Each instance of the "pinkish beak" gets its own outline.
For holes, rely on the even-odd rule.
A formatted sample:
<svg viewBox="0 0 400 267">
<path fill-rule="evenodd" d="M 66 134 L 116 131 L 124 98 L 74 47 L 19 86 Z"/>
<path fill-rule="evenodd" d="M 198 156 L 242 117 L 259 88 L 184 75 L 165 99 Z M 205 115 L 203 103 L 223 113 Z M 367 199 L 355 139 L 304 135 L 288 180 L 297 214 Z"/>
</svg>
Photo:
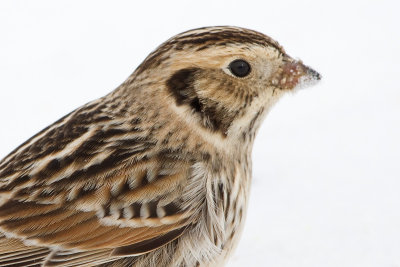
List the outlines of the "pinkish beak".
<svg viewBox="0 0 400 267">
<path fill-rule="evenodd" d="M 272 80 L 272 84 L 282 89 L 290 89 L 306 87 L 310 86 L 318 82 L 323 77 L 319 73 L 310 67 L 303 64 L 302 61 L 290 61 L 285 63 L 279 72 L 275 76 Z"/>
</svg>

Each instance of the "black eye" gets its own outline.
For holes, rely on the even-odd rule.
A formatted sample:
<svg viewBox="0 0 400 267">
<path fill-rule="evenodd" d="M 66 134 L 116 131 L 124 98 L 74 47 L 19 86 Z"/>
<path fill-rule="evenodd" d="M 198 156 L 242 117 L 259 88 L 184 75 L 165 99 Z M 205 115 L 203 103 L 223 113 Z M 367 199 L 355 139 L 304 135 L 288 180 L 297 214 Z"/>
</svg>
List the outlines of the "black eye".
<svg viewBox="0 0 400 267">
<path fill-rule="evenodd" d="M 246 61 L 239 59 L 233 61 L 229 64 L 229 68 L 233 75 L 237 76 L 238 77 L 244 77 L 248 75 L 250 73 L 251 69 L 249 63 L 246 62 Z"/>
</svg>

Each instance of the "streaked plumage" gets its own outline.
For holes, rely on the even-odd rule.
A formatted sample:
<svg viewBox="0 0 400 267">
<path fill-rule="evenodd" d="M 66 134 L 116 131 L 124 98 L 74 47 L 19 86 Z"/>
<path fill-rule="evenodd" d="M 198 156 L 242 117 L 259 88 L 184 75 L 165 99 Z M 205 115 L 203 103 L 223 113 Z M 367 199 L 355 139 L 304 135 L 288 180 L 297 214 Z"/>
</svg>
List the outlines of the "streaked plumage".
<svg viewBox="0 0 400 267">
<path fill-rule="evenodd" d="M 257 129 L 268 111 L 281 95 L 307 82 L 320 79 L 319 74 L 287 55 L 281 46 L 270 38 L 260 33 L 236 27 L 208 27 L 185 32 L 170 39 L 151 54 L 121 86 L 106 96 L 82 106 L 45 129 L 24 143 L 0 162 L 0 266 L 214 266 L 224 265 L 238 241 L 246 212 L 251 176 L 251 150 Z M 229 63 L 237 59 L 245 60 L 251 67 L 250 73 L 242 78 L 235 77 L 229 67 Z"/>
</svg>

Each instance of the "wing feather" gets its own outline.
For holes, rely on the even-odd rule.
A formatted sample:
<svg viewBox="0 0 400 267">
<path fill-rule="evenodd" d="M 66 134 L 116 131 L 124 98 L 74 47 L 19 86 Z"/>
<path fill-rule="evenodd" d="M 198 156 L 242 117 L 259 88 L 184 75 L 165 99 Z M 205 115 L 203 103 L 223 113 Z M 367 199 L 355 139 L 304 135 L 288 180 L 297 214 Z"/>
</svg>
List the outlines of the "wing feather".
<svg viewBox="0 0 400 267">
<path fill-rule="evenodd" d="M 182 191 L 191 176 L 191 162 L 189 158 L 173 156 L 167 157 L 169 149 L 162 146 L 148 134 L 153 130 L 137 124 L 137 120 L 128 120 L 102 113 L 105 104 L 98 101 L 73 112 L 26 142 L 0 162 L 0 231 L 6 235 L 0 238 L 0 266 L 15 264 L 32 265 L 45 262 L 45 266 L 76 266 L 85 264 L 89 266 L 114 260 L 116 257 L 138 255 L 149 252 L 174 240 L 183 234 L 190 225 L 196 223 L 193 214 L 183 205 Z"/>
<path fill-rule="evenodd" d="M 38 265 L 38 262 L 44 261 L 44 259 L 50 252 L 49 248 L 39 247 L 28 247 L 23 244 L 20 240 L 13 238 L 8 238 L 4 236 L 0 236 L 0 266 L 29 266 L 32 264 Z"/>
</svg>

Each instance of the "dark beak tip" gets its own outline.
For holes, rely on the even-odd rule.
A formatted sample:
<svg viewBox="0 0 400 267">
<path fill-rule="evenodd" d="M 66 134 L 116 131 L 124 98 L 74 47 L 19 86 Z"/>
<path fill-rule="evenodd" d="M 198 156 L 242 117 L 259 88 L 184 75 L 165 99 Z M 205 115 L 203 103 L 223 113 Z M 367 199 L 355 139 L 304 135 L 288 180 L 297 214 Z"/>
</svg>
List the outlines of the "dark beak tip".
<svg viewBox="0 0 400 267">
<path fill-rule="evenodd" d="M 319 81 L 320 80 L 322 79 L 322 75 L 313 69 L 309 67 L 308 66 L 308 70 L 307 71 L 310 76 L 314 79 Z"/>
</svg>

